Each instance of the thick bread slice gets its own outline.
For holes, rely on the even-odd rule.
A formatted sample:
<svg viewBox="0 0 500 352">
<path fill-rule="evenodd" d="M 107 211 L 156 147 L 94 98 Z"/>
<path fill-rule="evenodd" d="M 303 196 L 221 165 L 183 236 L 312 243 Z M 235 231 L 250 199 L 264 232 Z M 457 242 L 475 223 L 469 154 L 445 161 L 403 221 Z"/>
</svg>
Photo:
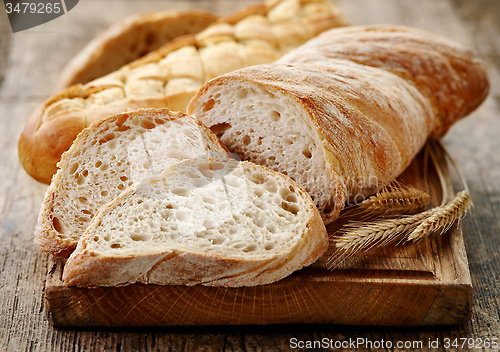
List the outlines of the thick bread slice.
<svg viewBox="0 0 500 352">
<path fill-rule="evenodd" d="M 192 10 L 190 11 L 160 11 L 137 14 L 126 18 L 111 26 L 88 43 L 83 50 L 72 59 L 64 69 L 61 80 L 61 87 L 66 87 L 79 83 L 85 83 L 108 74 L 133 61 L 155 50 L 176 38 L 184 35 L 198 33 L 217 20 L 216 15 L 200 10 Z"/>
<path fill-rule="evenodd" d="M 317 210 L 308 194 L 288 177 L 248 162 L 241 162 L 231 159 L 215 158 L 186 160 L 168 167 L 161 175 L 153 176 L 131 187 L 110 203 L 102 207 L 80 240 L 77 247 L 64 267 L 63 279 L 66 284 L 80 286 L 114 286 L 135 283 L 228 286 L 248 286 L 268 284 L 284 278 L 296 270 L 313 263 L 326 251 L 328 244 L 326 229 Z"/>
<path fill-rule="evenodd" d="M 485 69 L 472 54 L 460 46 L 419 30 L 398 27 L 377 26 L 352 28 L 328 31 L 288 54 L 273 64 L 255 66 L 222 75 L 206 83 L 192 100 L 187 111 L 195 115 L 218 135 L 229 150 L 242 158 L 287 174 L 310 193 L 326 223 L 334 221 L 348 200 L 359 200 L 390 182 L 405 169 L 424 144 L 428 137 L 442 135 L 455 121 L 469 113 L 479 105 L 487 95 L 489 87 Z"/>
<path fill-rule="evenodd" d="M 76 246 L 79 239 L 100 207 L 115 198 L 130 185 L 156 173 L 160 173 L 166 166 L 184 159 L 193 158 L 212 153 L 225 154 L 226 150 L 213 133 L 192 117 L 178 112 L 172 112 L 167 109 L 144 109 L 129 113 L 117 114 L 94 124 L 87 128 L 79 135 L 70 149 L 64 154 L 59 166 L 60 167 L 46 193 L 44 202 L 41 209 L 35 234 L 35 242 L 40 250 L 51 253 L 56 256 L 69 256 Z"/>
<path fill-rule="evenodd" d="M 253 65 L 272 62 L 290 50 L 327 29 L 344 24 L 339 11 L 329 0 L 278 0 L 263 3 L 241 11 L 237 14 L 221 20 L 196 35 L 190 35 L 179 38 L 142 58 L 131 63 L 114 72 L 83 85 L 74 85 L 54 96 L 42 104 L 31 114 L 19 138 L 18 149 L 20 161 L 27 172 L 38 181 L 48 183 L 57 169 L 56 165 L 64 151 L 68 149 L 78 133 L 95 121 L 112 114 L 134 110 L 138 108 L 163 107 L 184 112 L 187 104 L 204 82 L 218 75 L 236 69 Z"/>
</svg>

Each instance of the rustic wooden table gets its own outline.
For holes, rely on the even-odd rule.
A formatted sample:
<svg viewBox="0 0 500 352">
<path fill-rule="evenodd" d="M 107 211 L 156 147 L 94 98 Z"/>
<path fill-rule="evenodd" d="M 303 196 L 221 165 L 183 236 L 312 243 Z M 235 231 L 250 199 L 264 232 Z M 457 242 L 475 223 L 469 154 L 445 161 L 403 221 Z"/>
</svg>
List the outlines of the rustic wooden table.
<svg viewBox="0 0 500 352">
<path fill-rule="evenodd" d="M 254 2 L 250 0 L 135 1 L 129 0 L 112 0 L 102 1 L 83 0 L 68 14 L 43 25 L 12 35 L 5 11 L 0 8 L 0 117 L 3 132 L 0 141 L 0 303 L 0 350 L 5 351 L 138 351 L 160 350 L 165 351 L 285 351 L 297 346 L 299 341 L 350 341 L 362 339 L 376 347 L 394 346 L 379 350 L 399 350 L 396 343 L 403 342 L 409 351 L 420 342 L 424 347 L 440 345 L 430 350 L 446 350 L 445 344 L 456 340 L 461 345 L 465 338 L 474 338 L 477 343 L 487 338 L 500 338 L 500 291 L 498 278 L 500 274 L 500 182 L 500 59 L 500 3 L 496 0 L 382 0 L 336 0 L 351 24 L 391 23 L 419 27 L 445 36 L 469 46 L 487 63 L 492 83 L 492 91 L 487 101 L 473 115 L 454 126 L 445 139 L 445 143 L 462 170 L 469 184 L 475 206 L 462 224 L 474 291 L 473 314 L 469 322 L 458 326 L 416 327 L 406 328 L 323 325 L 297 325 L 242 327 L 223 326 L 213 327 L 171 327 L 148 329 L 96 329 L 76 330 L 54 329 L 47 315 L 44 290 L 49 264 L 49 255 L 39 253 L 33 243 L 33 230 L 46 185 L 37 183 L 24 172 L 17 158 L 17 140 L 27 116 L 39 103 L 55 92 L 61 68 L 96 34 L 118 19 L 141 10 L 204 8 L 224 15 Z M 458 350 L 468 350 L 467 345 Z"/>
</svg>

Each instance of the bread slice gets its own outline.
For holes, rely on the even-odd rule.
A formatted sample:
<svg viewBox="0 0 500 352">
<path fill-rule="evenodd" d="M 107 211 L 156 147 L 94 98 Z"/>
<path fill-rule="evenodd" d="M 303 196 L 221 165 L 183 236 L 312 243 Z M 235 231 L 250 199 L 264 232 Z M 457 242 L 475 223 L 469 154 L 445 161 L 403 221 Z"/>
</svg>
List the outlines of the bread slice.
<svg viewBox="0 0 500 352">
<path fill-rule="evenodd" d="M 113 201 L 102 207 L 80 240 L 77 247 L 65 265 L 63 279 L 66 284 L 80 286 L 115 286 L 136 283 L 171 285 L 250 286 L 268 284 L 284 278 L 293 272 L 316 261 L 326 251 L 328 244 L 326 229 L 316 208 L 309 195 L 288 177 L 252 163 L 223 158 L 206 159 L 199 158 L 180 162 L 165 169 L 161 175 L 155 175 L 133 185 Z"/>
<path fill-rule="evenodd" d="M 134 182 L 139 182 L 146 177 L 161 172 L 166 166 L 184 159 L 197 157 L 211 153 L 221 153 L 225 154 L 226 150 L 213 133 L 192 117 L 165 109 L 145 109 L 127 113 L 118 114 L 91 125 L 79 135 L 72 146 L 64 155 L 59 165 L 59 169 L 47 190 L 35 233 L 35 242 L 41 250 L 57 256 L 67 257 L 75 248 L 79 239 L 100 207 L 112 200 Z"/>
<path fill-rule="evenodd" d="M 61 87 L 66 87 L 79 83 L 85 83 L 108 74 L 133 61 L 157 49 L 178 37 L 185 35 L 198 33 L 217 20 L 218 16 L 201 10 L 191 10 L 189 11 L 155 11 L 132 15 L 114 24 L 96 37 L 86 45 L 84 49 L 73 58 L 64 69 L 61 80 Z"/>
</svg>

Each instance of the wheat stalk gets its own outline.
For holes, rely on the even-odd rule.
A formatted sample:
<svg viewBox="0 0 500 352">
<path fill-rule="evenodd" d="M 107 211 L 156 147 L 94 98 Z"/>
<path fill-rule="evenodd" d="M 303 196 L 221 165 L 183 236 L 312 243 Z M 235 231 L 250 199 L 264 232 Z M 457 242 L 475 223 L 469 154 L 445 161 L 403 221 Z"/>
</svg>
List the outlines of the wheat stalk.
<svg viewBox="0 0 500 352">
<path fill-rule="evenodd" d="M 407 241 L 419 242 L 420 241 L 431 234 L 444 234 L 456 221 L 460 220 L 467 210 L 473 205 L 472 200 L 468 191 L 464 190 L 456 194 L 455 198 L 444 206 L 436 207 L 431 209 L 431 215 L 422 221 L 408 236 Z"/>
<path fill-rule="evenodd" d="M 418 242 L 432 234 L 444 234 L 455 222 L 460 220 L 465 213 L 472 205 L 472 201 L 469 192 L 465 190 L 458 193 L 453 200 L 443 206 L 435 207 L 423 212 L 391 219 L 386 219 L 374 222 L 353 222 L 342 228 L 339 232 L 339 236 L 333 239 L 334 247 L 341 253 L 330 257 L 327 261 L 327 266 L 330 270 L 346 258 L 360 251 L 367 251 L 377 247 L 381 247 L 398 242 L 401 243 L 410 241 Z"/>
</svg>

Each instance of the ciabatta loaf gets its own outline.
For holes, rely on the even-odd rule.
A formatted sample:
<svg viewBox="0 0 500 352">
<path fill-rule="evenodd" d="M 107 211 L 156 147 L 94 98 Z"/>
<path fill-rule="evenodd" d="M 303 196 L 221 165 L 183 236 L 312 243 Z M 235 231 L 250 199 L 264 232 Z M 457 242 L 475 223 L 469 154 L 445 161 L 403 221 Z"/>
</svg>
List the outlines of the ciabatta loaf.
<svg viewBox="0 0 500 352">
<path fill-rule="evenodd" d="M 59 168 L 48 189 L 41 209 L 35 234 L 35 242 L 41 250 L 57 256 L 69 256 L 76 246 L 79 239 L 101 206 L 113 200 L 132 183 L 137 183 L 148 176 L 159 173 L 168 165 L 186 159 L 212 154 L 225 154 L 226 150 L 213 133 L 192 117 L 178 112 L 173 112 L 167 109 L 143 109 L 132 112 L 115 115 L 95 123 L 84 130 L 77 138 L 70 149 L 63 156 Z"/>
<path fill-rule="evenodd" d="M 327 233 L 320 216 L 309 195 L 288 177 L 248 162 L 217 158 L 186 160 L 166 168 L 161 175 L 153 176 L 132 186 L 113 201 L 102 208 L 93 220 L 65 265 L 63 279 L 66 284 L 80 286 L 114 286 L 134 283 L 230 286 L 251 286 L 272 283 L 317 260 L 328 247 Z"/>
<path fill-rule="evenodd" d="M 116 23 L 101 33 L 86 45 L 84 49 L 73 58 L 64 69 L 61 80 L 61 86 L 66 87 L 79 83 L 85 83 L 110 73 L 129 63 L 142 57 L 178 37 L 189 34 L 195 34 L 203 30 L 217 20 L 217 16 L 208 12 L 199 10 L 191 10 L 189 11 L 155 11 L 130 16 Z"/>
<path fill-rule="evenodd" d="M 485 70 L 472 53 L 459 45 L 420 30 L 387 26 L 372 26 L 330 30 L 291 52 L 275 63 L 243 69 L 220 76 L 206 83 L 192 100 L 187 111 L 195 115 L 218 135 L 231 152 L 238 154 L 242 159 L 252 161 L 288 175 L 310 193 L 327 223 L 334 221 L 348 199 L 364 197 L 390 182 L 405 169 L 430 136 L 439 137 L 447 131 L 451 124 L 474 110 L 488 94 L 489 86 Z"/>
<path fill-rule="evenodd" d="M 329 0 L 275 0 L 246 9 L 219 21 L 196 35 L 184 36 L 110 74 L 83 85 L 74 85 L 53 96 L 35 110 L 29 118 L 21 134 L 18 145 L 20 161 L 26 171 L 38 181 L 49 183 L 63 152 L 67 150 L 80 131 L 95 121 L 113 114 L 143 108 L 157 108 L 166 107 L 172 110 L 184 112 L 189 101 L 204 82 L 220 74 L 244 67 L 271 62 L 325 30 L 343 24 L 340 14 Z"/>
</svg>

